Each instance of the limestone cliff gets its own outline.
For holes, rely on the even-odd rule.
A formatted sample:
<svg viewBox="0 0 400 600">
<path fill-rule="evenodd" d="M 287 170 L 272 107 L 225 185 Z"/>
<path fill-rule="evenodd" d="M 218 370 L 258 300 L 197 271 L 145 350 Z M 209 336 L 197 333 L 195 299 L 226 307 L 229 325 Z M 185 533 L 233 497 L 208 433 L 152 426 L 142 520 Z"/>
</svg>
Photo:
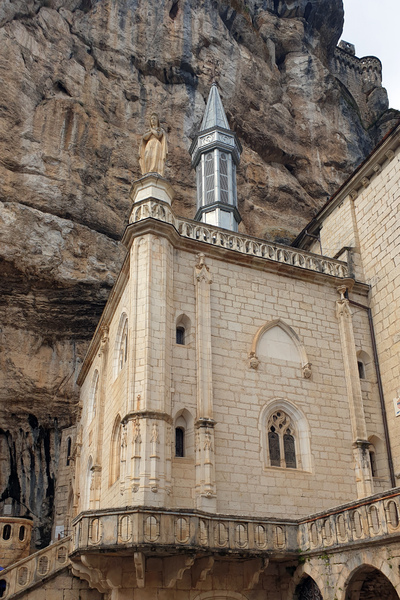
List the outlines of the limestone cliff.
<svg viewBox="0 0 400 600">
<path fill-rule="evenodd" d="M 11 496 L 28 507 L 43 525 L 37 544 L 47 543 L 59 442 L 59 430 L 72 422 L 77 398 L 75 374 L 125 253 L 119 244 L 131 207 L 127 196 L 132 181 L 139 176 L 137 148 L 149 114 L 156 109 L 169 136 L 170 155 L 165 175 L 176 189 L 175 213 L 190 217 L 194 216 L 195 190 L 188 152 L 191 139 L 199 125 L 212 78 L 216 74 L 231 128 L 237 132 L 244 149 L 238 176 L 239 207 L 245 232 L 288 242 L 371 149 L 396 119 L 396 111 L 388 111 L 387 98 L 377 75 L 367 82 L 351 52 L 335 50 L 343 25 L 343 0 L 17 0 L 0 2 L 0 81 L 1 321 L 1 499 Z M 350 75 L 345 61 L 353 61 Z"/>
</svg>

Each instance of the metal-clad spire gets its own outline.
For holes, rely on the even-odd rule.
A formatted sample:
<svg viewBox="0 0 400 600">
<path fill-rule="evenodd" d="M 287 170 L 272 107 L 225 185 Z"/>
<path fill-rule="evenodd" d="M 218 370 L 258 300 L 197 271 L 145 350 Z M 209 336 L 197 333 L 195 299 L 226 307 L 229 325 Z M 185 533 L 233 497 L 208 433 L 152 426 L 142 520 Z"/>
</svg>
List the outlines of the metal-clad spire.
<svg viewBox="0 0 400 600">
<path fill-rule="evenodd" d="M 229 130 L 229 126 L 216 83 L 212 84 L 207 103 L 206 108 L 200 128 L 200 132 L 217 126 Z"/>
<path fill-rule="evenodd" d="M 236 232 L 241 219 L 237 207 L 236 178 L 236 169 L 239 163 L 242 149 L 235 133 L 230 129 L 218 90 L 217 86 L 214 82 L 211 88 L 201 126 L 191 145 L 192 165 L 196 169 L 197 187 L 197 209 L 195 220 Z"/>
</svg>

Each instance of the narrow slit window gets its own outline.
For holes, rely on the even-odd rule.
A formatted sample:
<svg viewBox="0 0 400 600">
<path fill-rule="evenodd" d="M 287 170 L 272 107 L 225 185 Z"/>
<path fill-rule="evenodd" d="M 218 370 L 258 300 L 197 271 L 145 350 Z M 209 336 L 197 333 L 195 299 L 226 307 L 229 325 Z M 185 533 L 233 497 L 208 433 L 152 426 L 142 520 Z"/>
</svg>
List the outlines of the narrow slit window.
<svg viewBox="0 0 400 600">
<path fill-rule="evenodd" d="M 179 427 L 178 426 L 175 430 L 175 456 L 178 457 L 184 457 L 184 432 L 183 428 Z"/>
<path fill-rule="evenodd" d="M 377 469 L 376 460 L 376 456 L 374 451 L 369 451 L 370 464 L 371 468 L 371 473 L 373 477 L 376 477 L 377 475 Z"/>
<path fill-rule="evenodd" d="M 71 446 L 72 444 L 70 436 L 67 441 L 67 451 L 66 466 L 68 466 L 70 465 L 71 455 Z"/>
<path fill-rule="evenodd" d="M 180 345 L 184 345 L 185 343 L 185 331 L 184 327 L 177 327 L 176 330 L 176 343 Z"/>
<path fill-rule="evenodd" d="M 25 536 L 25 526 L 20 526 L 19 533 L 19 540 L 22 541 L 24 540 Z"/>
<path fill-rule="evenodd" d="M 365 367 L 363 362 L 362 361 L 358 361 L 358 366 L 359 378 L 361 379 L 365 379 Z"/>
</svg>

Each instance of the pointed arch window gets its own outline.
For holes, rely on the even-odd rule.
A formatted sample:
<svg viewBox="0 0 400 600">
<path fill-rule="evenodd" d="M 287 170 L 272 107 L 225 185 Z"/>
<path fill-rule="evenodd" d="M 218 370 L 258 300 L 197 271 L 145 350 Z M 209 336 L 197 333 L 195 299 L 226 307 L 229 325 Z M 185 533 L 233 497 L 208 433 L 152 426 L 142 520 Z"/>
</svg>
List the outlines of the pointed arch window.
<svg viewBox="0 0 400 600">
<path fill-rule="evenodd" d="M 99 385 L 99 371 L 96 369 L 93 376 L 91 390 L 89 406 L 89 421 L 95 417 L 98 403 Z"/>
<path fill-rule="evenodd" d="M 122 371 L 127 361 L 128 353 L 128 319 L 125 311 L 121 316 L 119 323 L 117 336 L 115 342 L 114 374 L 115 377 Z"/>
<path fill-rule="evenodd" d="M 118 363 L 119 371 L 121 371 L 127 359 L 128 347 L 128 322 L 126 318 L 124 325 L 121 338 L 118 355 L 119 365 Z"/>
<path fill-rule="evenodd" d="M 121 419 L 119 415 L 115 418 L 111 441 L 110 464 L 110 469 L 109 484 L 110 486 L 118 480 L 120 476 L 121 449 Z"/>
<path fill-rule="evenodd" d="M 296 445 L 295 428 L 289 416 L 282 410 L 276 410 L 270 417 L 268 421 L 268 440 L 269 466 L 297 469 L 296 450 Z"/>
</svg>

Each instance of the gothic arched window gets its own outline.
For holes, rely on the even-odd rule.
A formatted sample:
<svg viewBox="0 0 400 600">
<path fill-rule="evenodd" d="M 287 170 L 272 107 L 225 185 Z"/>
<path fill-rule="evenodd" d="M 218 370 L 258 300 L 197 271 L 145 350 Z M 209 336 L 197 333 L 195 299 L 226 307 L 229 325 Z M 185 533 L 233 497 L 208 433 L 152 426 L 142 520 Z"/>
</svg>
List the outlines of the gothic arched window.
<svg viewBox="0 0 400 600">
<path fill-rule="evenodd" d="M 90 395 L 89 408 L 89 422 L 95 417 L 97 408 L 99 388 L 99 371 L 96 369 L 93 376 Z"/>
<path fill-rule="evenodd" d="M 126 318 L 124 325 L 119 346 L 118 357 L 118 371 L 122 370 L 123 367 L 127 359 L 128 347 L 128 322 Z"/>
<path fill-rule="evenodd" d="M 114 369 L 114 377 L 117 377 L 124 367 L 127 361 L 128 351 L 128 319 L 125 311 L 121 316 L 119 323 L 118 330 L 115 342 Z"/>
<path fill-rule="evenodd" d="M 110 486 L 119 479 L 120 475 L 121 448 L 121 419 L 119 415 L 115 418 L 111 441 L 110 464 L 109 483 Z"/>
<path fill-rule="evenodd" d="M 282 410 L 276 410 L 270 417 L 268 421 L 268 442 L 269 466 L 288 468 L 297 468 L 295 432 L 294 426 L 289 416 Z"/>
</svg>

